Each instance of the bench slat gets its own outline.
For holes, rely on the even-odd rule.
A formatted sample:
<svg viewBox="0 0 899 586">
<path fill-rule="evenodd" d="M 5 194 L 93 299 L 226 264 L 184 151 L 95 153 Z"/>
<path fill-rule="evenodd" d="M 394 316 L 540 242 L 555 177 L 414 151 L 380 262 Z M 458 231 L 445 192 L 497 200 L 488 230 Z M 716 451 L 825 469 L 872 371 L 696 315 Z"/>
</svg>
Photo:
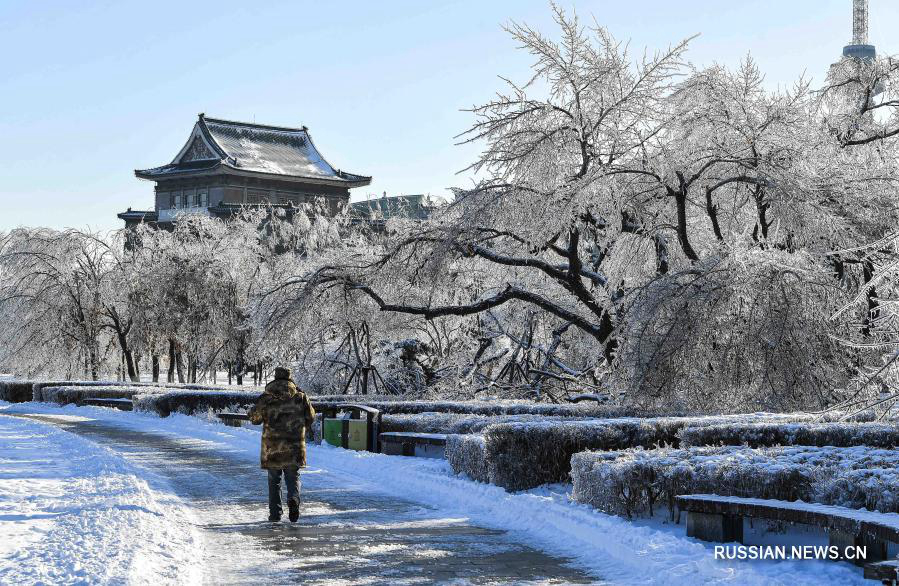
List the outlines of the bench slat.
<svg viewBox="0 0 899 586">
<path fill-rule="evenodd" d="M 133 410 L 133 403 L 131 399 L 103 398 L 84 398 L 80 403 L 93 406 L 111 407 L 123 410 Z"/>
<path fill-rule="evenodd" d="M 882 518 L 882 514 L 840 507 L 798 502 L 794 503 L 782 501 L 733 497 L 724 497 L 716 495 L 686 495 L 675 497 L 681 511 L 711 514 L 744 516 L 806 524 L 856 535 L 867 534 L 899 544 L 899 514 L 895 520 Z"/>
<path fill-rule="evenodd" d="M 442 446 L 446 445 L 446 434 L 436 434 L 409 432 L 385 432 L 380 434 L 380 438 L 382 442 L 404 442 L 404 441 L 416 443 Z"/>
</svg>

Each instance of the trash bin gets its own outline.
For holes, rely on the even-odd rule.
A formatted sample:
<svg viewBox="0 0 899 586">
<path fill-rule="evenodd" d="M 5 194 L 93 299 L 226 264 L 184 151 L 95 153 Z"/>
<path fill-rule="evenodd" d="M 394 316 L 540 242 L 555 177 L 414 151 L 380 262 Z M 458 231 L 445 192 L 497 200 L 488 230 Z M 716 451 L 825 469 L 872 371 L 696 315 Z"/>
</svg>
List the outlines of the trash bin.
<svg viewBox="0 0 899 586">
<path fill-rule="evenodd" d="M 337 418 L 323 418 L 323 438 L 325 442 L 337 447 L 346 447 L 343 440 L 345 435 L 344 430 L 344 422 L 348 421 L 348 420 Z"/>
<path fill-rule="evenodd" d="M 378 434 L 380 419 L 380 414 L 378 410 L 362 405 L 338 405 L 335 410 L 345 410 L 350 412 L 349 418 L 333 417 L 323 417 L 322 430 L 322 436 L 324 441 L 333 446 L 362 451 L 378 452 Z"/>
</svg>

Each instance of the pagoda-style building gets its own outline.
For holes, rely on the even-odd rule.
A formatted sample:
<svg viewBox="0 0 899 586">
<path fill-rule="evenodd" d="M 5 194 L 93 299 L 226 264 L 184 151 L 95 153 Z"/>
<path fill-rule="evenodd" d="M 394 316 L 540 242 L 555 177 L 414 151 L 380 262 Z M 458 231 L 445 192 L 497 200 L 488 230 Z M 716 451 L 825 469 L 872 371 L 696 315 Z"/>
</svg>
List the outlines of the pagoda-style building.
<svg viewBox="0 0 899 586">
<path fill-rule="evenodd" d="M 287 128 L 209 118 L 200 114 L 189 138 L 170 164 L 134 172 L 137 177 L 155 182 L 155 209 L 151 211 L 127 211 L 117 215 L 130 227 L 143 222 L 169 228 L 181 213 L 204 213 L 226 219 L 247 205 L 268 205 L 291 208 L 317 200 L 326 201 L 333 213 L 349 203 L 349 189 L 371 184 L 371 177 L 344 172 L 331 166 L 316 149 L 306 128 Z"/>
</svg>

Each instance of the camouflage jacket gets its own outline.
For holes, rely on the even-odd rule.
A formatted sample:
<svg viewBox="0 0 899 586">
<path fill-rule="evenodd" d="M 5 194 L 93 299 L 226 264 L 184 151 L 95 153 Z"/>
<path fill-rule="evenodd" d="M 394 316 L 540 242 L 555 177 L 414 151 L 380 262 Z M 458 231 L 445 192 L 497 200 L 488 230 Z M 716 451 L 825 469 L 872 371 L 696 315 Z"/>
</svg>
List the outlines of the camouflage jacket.
<svg viewBox="0 0 899 586">
<path fill-rule="evenodd" d="M 315 412 L 307 396 L 290 380 L 276 379 L 266 386 L 265 391 L 248 413 L 251 423 L 263 425 L 261 449 L 261 467 L 265 469 L 280 469 L 306 466 L 305 432 L 307 427 L 311 428 L 314 418 Z"/>
</svg>

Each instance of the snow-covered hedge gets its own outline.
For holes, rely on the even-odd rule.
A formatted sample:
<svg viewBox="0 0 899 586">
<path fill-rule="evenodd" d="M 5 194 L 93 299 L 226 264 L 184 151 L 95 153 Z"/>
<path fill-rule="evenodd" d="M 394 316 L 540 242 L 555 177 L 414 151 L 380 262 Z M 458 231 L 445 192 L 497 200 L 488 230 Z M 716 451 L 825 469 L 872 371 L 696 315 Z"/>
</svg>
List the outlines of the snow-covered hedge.
<svg viewBox="0 0 899 586">
<path fill-rule="evenodd" d="M 137 392 L 147 392 L 148 389 L 157 388 L 187 390 L 216 391 L 214 390 L 224 391 L 229 389 L 223 387 L 196 383 L 182 383 L 113 381 L 41 381 L 32 384 L 32 400 L 40 402 L 47 402 L 44 393 L 44 389 L 50 387 L 77 387 L 81 386 L 92 387 L 113 387 L 132 388 Z M 243 387 L 253 391 L 256 387 Z"/>
<path fill-rule="evenodd" d="M 484 436 L 477 434 L 452 434 L 447 436 L 445 451 L 446 457 L 454 472 L 458 474 L 463 473 L 472 479 L 482 482 L 490 482 L 486 456 L 486 445 Z"/>
<path fill-rule="evenodd" d="M 151 389 L 142 391 L 134 395 L 133 399 L 135 411 L 143 411 L 154 412 L 162 417 L 166 417 L 172 413 L 181 413 L 189 415 L 201 413 L 241 410 L 245 410 L 254 404 L 261 394 L 260 390 L 250 391 L 218 390 L 187 390 Z"/>
<path fill-rule="evenodd" d="M 109 385 L 99 386 L 43 386 L 40 391 L 43 402 L 50 402 L 62 405 L 73 403 L 80 404 L 85 398 L 132 399 L 138 392 L 152 392 L 146 387 L 120 386 Z M 166 389 L 158 388 L 159 393 Z"/>
<path fill-rule="evenodd" d="M 783 415 L 765 413 L 756 414 L 692 417 L 625 418 L 572 421 L 561 420 L 496 424 L 484 428 L 490 481 L 509 490 L 524 490 L 544 484 L 569 481 L 571 458 L 576 453 L 591 450 L 620 450 L 637 447 L 650 448 L 659 445 L 679 446 L 679 431 L 689 426 L 695 427 L 718 424 L 736 424 L 755 421 L 785 422 L 810 419 L 814 416 L 800 413 Z"/>
<path fill-rule="evenodd" d="M 899 425 L 883 423 L 848 423 L 844 422 L 822 423 L 777 423 L 761 422 L 702 426 L 685 428 L 679 434 L 682 447 L 723 445 L 759 447 L 796 445 L 811 446 L 832 446 L 839 447 L 864 446 L 890 448 L 899 446 Z"/>
<path fill-rule="evenodd" d="M 49 402 L 44 395 L 44 389 L 51 387 L 80 387 L 82 386 L 100 388 L 98 387 L 121 386 L 137 387 L 140 383 L 127 383 L 107 381 L 42 381 L 31 384 L 32 394 L 32 400 L 38 402 Z"/>
<path fill-rule="evenodd" d="M 13 380 L 2 380 L 0 383 L 0 401 L 5 401 L 14 403 L 31 401 L 33 394 L 32 389 L 33 381 Z"/>
<path fill-rule="evenodd" d="M 428 401 L 406 400 L 381 400 L 358 395 L 353 395 L 327 401 L 322 397 L 311 397 L 313 401 L 328 405 L 346 403 L 364 404 L 380 410 L 384 414 L 450 413 L 488 416 L 509 415 L 535 415 L 565 417 L 582 417 L 605 418 L 647 415 L 633 408 L 603 405 L 593 403 L 559 404 L 536 403 L 525 401 Z"/>
<path fill-rule="evenodd" d="M 504 423 L 518 423 L 556 421 L 567 421 L 584 420 L 584 418 L 549 416 L 528 414 L 510 415 L 477 415 L 457 413 L 419 413 L 415 414 L 386 414 L 381 417 L 381 432 L 401 432 L 463 434 L 480 433 L 489 425 Z"/>
<path fill-rule="evenodd" d="M 572 456 L 573 499 L 609 513 L 629 516 L 650 515 L 661 507 L 667 507 L 670 514 L 674 516 L 676 495 L 703 493 L 792 501 L 796 500 L 891 512 L 899 512 L 899 452 L 868 447 L 826 448 L 802 446 L 759 449 L 729 446 L 679 449 L 628 450 L 617 452 L 583 452 Z"/>
<path fill-rule="evenodd" d="M 645 419 L 622 418 L 589 421 L 561 422 L 506 423 L 488 426 L 484 432 L 486 443 L 486 455 L 489 477 L 491 482 L 508 490 L 524 490 L 544 484 L 568 481 L 572 454 L 588 450 L 619 450 L 637 446 L 650 447 L 661 444 L 671 444 L 677 441 L 677 432 L 690 421 L 682 418 L 667 418 Z"/>
</svg>

